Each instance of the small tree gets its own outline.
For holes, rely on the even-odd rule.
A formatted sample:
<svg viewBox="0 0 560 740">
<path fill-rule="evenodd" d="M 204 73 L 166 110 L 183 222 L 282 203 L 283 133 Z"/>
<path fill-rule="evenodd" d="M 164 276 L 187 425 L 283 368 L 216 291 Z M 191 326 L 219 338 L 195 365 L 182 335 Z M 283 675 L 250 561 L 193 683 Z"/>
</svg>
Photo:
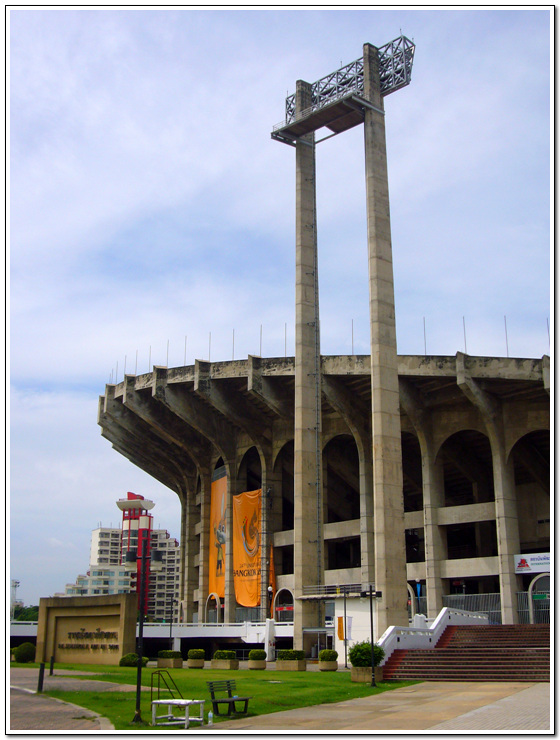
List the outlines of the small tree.
<svg viewBox="0 0 560 740">
<path fill-rule="evenodd" d="M 119 662 L 119 666 L 124 667 L 136 667 L 138 664 L 138 654 L 134 653 L 130 653 L 125 655 L 121 658 Z M 148 657 L 143 655 L 142 660 L 142 666 L 145 667 L 148 662 Z"/>
<path fill-rule="evenodd" d="M 168 650 L 159 650 L 158 653 L 158 658 L 167 659 L 177 659 L 182 658 L 182 654 L 180 651 Z"/>
<path fill-rule="evenodd" d="M 27 663 L 34 662 L 35 658 L 36 646 L 29 642 L 24 642 L 15 648 L 14 653 L 15 661 L 21 663 Z"/>
<path fill-rule="evenodd" d="M 305 660 L 305 653 L 303 650 L 285 649 L 281 649 L 277 651 L 277 660 L 284 661 Z"/>
<path fill-rule="evenodd" d="M 361 641 L 363 642 L 356 643 L 351 647 L 348 653 L 349 659 L 353 667 L 371 667 L 372 650 L 370 641 Z M 385 654 L 383 648 L 376 644 L 373 644 L 373 652 L 374 666 L 378 666 L 383 659 Z"/>
<path fill-rule="evenodd" d="M 193 648 L 188 650 L 187 656 L 189 660 L 205 660 L 205 653 L 204 649 L 199 649 Z"/>
<path fill-rule="evenodd" d="M 236 655 L 235 651 L 231 650 L 216 650 L 213 656 L 213 660 L 235 660 L 237 656 Z"/>
</svg>

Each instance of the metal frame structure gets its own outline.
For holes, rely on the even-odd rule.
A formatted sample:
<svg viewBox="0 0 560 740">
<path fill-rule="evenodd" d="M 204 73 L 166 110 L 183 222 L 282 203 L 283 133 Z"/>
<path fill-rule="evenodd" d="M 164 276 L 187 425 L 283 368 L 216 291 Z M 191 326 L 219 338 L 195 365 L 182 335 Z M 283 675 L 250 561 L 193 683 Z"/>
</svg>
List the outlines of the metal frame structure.
<svg viewBox="0 0 560 740">
<path fill-rule="evenodd" d="M 312 101 L 312 106 L 296 114 L 296 98 L 295 93 L 286 98 L 285 107 L 285 120 L 273 127 L 273 138 L 274 132 L 308 116 L 330 104 L 356 95 L 363 96 L 364 90 L 363 56 L 354 61 L 313 83 L 311 87 Z M 379 58 L 379 68 L 381 88 L 381 94 L 385 96 L 409 84 L 411 80 L 411 74 L 415 48 L 415 44 L 403 35 L 378 48 Z"/>
</svg>

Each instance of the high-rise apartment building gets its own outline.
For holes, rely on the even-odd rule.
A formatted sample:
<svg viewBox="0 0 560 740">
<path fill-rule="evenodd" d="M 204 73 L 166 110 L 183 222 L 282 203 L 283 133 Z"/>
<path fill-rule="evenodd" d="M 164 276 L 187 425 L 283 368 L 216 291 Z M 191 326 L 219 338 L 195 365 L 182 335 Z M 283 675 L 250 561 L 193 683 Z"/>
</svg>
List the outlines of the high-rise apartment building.
<svg viewBox="0 0 560 740">
<path fill-rule="evenodd" d="M 130 572 L 124 565 L 126 553 L 131 550 L 139 555 L 141 542 L 144 536 L 149 542 L 148 551 L 156 550 L 162 553 L 162 570 L 148 575 L 147 616 L 157 621 L 168 621 L 172 612 L 176 622 L 179 614 L 180 550 L 178 541 L 170 535 L 166 529 L 152 529 L 153 516 L 147 512 L 154 506 L 153 502 L 129 492 L 126 499 L 119 500 L 118 504 L 123 512 L 123 520 L 121 528 L 105 527 L 100 526 L 91 532 L 90 567 L 86 574 L 78 576 L 75 583 L 66 585 L 64 594 L 55 594 L 68 596 L 87 595 L 98 595 L 133 592 L 137 590 L 137 571 Z"/>
</svg>

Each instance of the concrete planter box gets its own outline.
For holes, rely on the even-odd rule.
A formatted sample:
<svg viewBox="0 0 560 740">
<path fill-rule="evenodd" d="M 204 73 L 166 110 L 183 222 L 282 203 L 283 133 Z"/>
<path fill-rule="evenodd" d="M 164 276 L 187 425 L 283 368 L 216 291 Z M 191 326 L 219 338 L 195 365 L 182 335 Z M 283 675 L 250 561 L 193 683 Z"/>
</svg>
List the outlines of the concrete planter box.
<svg viewBox="0 0 560 740">
<path fill-rule="evenodd" d="M 204 668 L 204 659 L 188 659 L 187 662 L 187 667 L 189 668 L 200 669 Z"/>
<path fill-rule="evenodd" d="M 351 668 L 351 682 L 371 683 L 371 678 L 372 674 L 371 667 L 368 666 L 364 667 L 352 667 Z M 383 668 L 379 666 L 374 668 L 375 674 L 375 682 L 378 683 L 383 681 Z"/>
<path fill-rule="evenodd" d="M 320 671 L 336 671 L 338 668 L 338 661 L 319 661 L 318 665 Z"/>
<path fill-rule="evenodd" d="M 211 659 L 211 668 L 221 670 L 235 670 L 239 669 L 239 659 L 224 659 L 226 660 L 218 659 Z"/>
<path fill-rule="evenodd" d="M 266 660 L 248 660 L 248 668 L 251 670 L 265 670 L 266 668 Z"/>
<path fill-rule="evenodd" d="M 182 658 L 163 658 L 157 657 L 157 665 L 158 669 L 161 668 L 182 668 L 183 664 Z"/>
<path fill-rule="evenodd" d="M 303 660 L 276 660 L 276 670 L 285 671 L 306 671 L 307 664 L 305 659 Z"/>
</svg>

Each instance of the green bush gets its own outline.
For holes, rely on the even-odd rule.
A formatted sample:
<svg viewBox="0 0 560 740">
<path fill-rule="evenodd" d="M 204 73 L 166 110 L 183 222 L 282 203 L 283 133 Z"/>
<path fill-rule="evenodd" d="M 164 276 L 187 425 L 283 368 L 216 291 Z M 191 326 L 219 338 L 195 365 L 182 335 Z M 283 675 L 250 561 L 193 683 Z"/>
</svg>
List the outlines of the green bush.
<svg viewBox="0 0 560 740">
<path fill-rule="evenodd" d="M 167 659 L 173 659 L 182 658 L 182 654 L 180 651 L 166 650 L 159 650 L 158 653 L 158 658 Z"/>
<path fill-rule="evenodd" d="M 202 649 L 189 649 L 187 655 L 188 659 L 193 660 L 204 660 L 205 658 L 205 651 Z"/>
<path fill-rule="evenodd" d="M 291 660 L 305 660 L 305 652 L 302 650 L 284 649 L 277 651 L 277 660 Z"/>
<path fill-rule="evenodd" d="M 218 660 L 235 660 L 237 656 L 236 655 L 235 651 L 231 650 L 218 650 L 213 654 L 213 659 Z"/>
<path fill-rule="evenodd" d="M 371 667 L 371 645 L 370 641 L 362 641 L 353 645 L 348 652 L 348 656 L 353 667 Z M 374 643 L 373 650 L 374 666 L 378 666 L 381 662 L 385 654 L 383 648 Z"/>
<path fill-rule="evenodd" d="M 337 661 L 338 657 L 338 651 L 328 649 L 324 649 L 319 652 L 319 661 L 324 662 Z"/>
<path fill-rule="evenodd" d="M 34 662 L 35 658 L 36 646 L 32 643 L 28 642 L 24 642 L 15 648 L 14 653 L 15 657 L 15 661 L 21 663 L 27 663 Z"/>
<path fill-rule="evenodd" d="M 253 649 L 249 651 L 248 658 L 250 660 L 266 660 L 266 651 L 262 649 Z"/>
<path fill-rule="evenodd" d="M 138 664 L 138 655 L 135 653 L 130 653 L 125 655 L 121 658 L 119 662 L 119 666 L 124 667 L 136 667 Z M 142 660 L 142 666 L 145 667 L 148 662 L 148 657 L 143 655 Z"/>
</svg>

